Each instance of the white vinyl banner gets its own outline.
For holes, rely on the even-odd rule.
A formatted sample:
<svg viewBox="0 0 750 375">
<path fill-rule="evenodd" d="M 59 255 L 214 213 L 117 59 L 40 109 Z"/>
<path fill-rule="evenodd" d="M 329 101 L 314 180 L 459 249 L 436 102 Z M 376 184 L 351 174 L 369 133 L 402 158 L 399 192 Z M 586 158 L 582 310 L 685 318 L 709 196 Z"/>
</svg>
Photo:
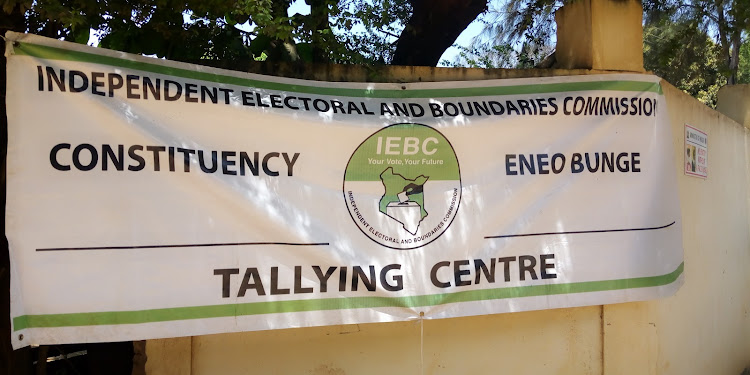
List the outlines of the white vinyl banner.
<svg viewBox="0 0 750 375">
<path fill-rule="evenodd" d="M 682 237 L 672 138 L 659 78 L 647 75 L 623 74 L 453 82 L 391 84 L 306 81 L 235 72 L 126 54 L 29 35 L 8 33 L 7 97 L 8 135 L 6 230 L 11 256 L 11 315 L 14 347 L 43 344 L 132 340 L 322 325 L 430 319 L 636 301 L 673 295 L 683 281 Z"/>
</svg>

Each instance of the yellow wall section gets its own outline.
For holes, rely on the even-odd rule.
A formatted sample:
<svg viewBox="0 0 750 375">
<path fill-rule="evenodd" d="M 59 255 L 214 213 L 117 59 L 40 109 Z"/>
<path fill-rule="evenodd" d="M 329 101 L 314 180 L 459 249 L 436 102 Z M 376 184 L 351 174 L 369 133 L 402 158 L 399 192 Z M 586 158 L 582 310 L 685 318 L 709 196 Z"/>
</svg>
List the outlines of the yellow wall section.
<svg viewBox="0 0 750 375">
<path fill-rule="evenodd" d="M 556 57 L 558 66 L 566 69 L 579 68 L 617 70 L 630 71 L 643 71 L 643 56 L 641 52 L 643 47 L 642 26 L 642 8 L 640 2 L 635 0 L 580 0 L 571 2 L 556 12 L 557 34 Z"/>
<path fill-rule="evenodd" d="M 518 374 L 560 373 L 583 374 L 600 374 L 600 306 L 582 308 L 553 310 L 462 318 L 391 323 L 350 325 L 202 336 L 193 338 L 194 355 L 192 364 L 193 374 L 433 374 L 485 374 L 503 372 Z M 422 347 L 421 329 L 424 329 L 424 347 Z"/>
</svg>

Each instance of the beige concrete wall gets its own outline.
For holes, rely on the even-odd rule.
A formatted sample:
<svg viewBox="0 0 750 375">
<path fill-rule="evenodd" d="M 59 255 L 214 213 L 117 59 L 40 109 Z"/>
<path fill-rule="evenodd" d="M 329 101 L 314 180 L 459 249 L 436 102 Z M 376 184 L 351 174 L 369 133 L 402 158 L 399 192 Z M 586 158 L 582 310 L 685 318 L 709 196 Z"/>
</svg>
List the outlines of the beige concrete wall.
<svg viewBox="0 0 750 375">
<path fill-rule="evenodd" d="M 702 104 L 665 82 L 664 87 L 672 125 L 675 154 L 675 171 L 678 175 L 680 200 L 682 213 L 685 268 L 685 284 L 674 297 L 646 302 L 604 306 L 604 374 L 740 374 L 750 363 L 750 223 L 748 218 L 750 190 L 750 130 Z M 702 179 L 684 175 L 684 123 L 698 128 L 708 134 L 708 179 Z"/>
<path fill-rule="evenodd" d="M 750 290 L 750 130 L 665 83 L 664 88 L 672 124 L 675 165 L 681 201 L 685 258 L 685 284 L 675 296 L 655 301 L 438 320 L 409 322 L 305 328 L 148 341 L 146 371 L 150 374 L 495 374 L 718 374 L 737 375 L 750 365 Z M 683 172 L 684 123 L 703 129 L 709 136 L 709 177 L 705 179 L 686 176 Z M 467 70 L 428 72 L 428 67 L 411 72 L 419 76 L 447 80 L 493 78 L 491 74 Z M 549 72 L 502 71 L 502 78 L 545 75 Z M 580 71 L 555 71 L 556 75 L 602 72 Z"/>
<path fill-rule="evenodd" d="M 746 127 L 750 128 L 750 84 L 740 84 L 738 85 L 730 85 L 722 87 L 718 92 L 717 110 L 731 118 Z"/>
<path fill-rule="evenodd" d="M 145 374 L 172 375 L 192 374 L 192 337 L 181 337 L 168 339 L 148 340 L 146 343 L 146 353 L 147 359 L 145 365 Z"/>
</svg>

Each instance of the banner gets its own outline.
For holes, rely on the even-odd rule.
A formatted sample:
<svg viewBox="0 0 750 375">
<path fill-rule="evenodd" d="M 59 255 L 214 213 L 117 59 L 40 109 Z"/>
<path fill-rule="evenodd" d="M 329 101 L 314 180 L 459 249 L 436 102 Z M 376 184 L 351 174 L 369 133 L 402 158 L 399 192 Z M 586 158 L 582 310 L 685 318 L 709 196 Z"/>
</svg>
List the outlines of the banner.
<svg viewBox="0 0 750 375">
<path fill-rule="evenodd" d="M 126 54 L 28 35 L 8 33 L 8 140 L 6 230 L 11 255 L 13 346 L 144 339 L 309 326 L 441 318 L 636 301 L 670 296 L 683 280 L 682 238 L 671 130 L 658 77 L 628 74 L 403 84 L 306 81 L 235 72 Z"/>
</svg>

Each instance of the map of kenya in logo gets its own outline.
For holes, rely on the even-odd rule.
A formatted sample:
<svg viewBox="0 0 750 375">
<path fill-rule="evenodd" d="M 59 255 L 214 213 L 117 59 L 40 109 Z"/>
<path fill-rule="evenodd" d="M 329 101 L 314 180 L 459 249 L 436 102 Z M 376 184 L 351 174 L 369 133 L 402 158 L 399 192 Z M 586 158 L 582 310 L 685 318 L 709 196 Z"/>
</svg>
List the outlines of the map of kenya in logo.
<svg viewBox="0 0 750 375">
<path fill-rule="evenodd" d="M 392 125 L 378 131 L 362 142 L 352 155 L 347 165 L 343 187 L 346 204 L 353 221 L 366 236 L 380 245 L 401 250 L 418 248 L 435 240 L 446 231 L 454 219 L 460 203 L 461 195 L 460 169 L 456 155 L 449 141 L 438 131 L 425 125 L 407 123 Z"/>
</svg>

